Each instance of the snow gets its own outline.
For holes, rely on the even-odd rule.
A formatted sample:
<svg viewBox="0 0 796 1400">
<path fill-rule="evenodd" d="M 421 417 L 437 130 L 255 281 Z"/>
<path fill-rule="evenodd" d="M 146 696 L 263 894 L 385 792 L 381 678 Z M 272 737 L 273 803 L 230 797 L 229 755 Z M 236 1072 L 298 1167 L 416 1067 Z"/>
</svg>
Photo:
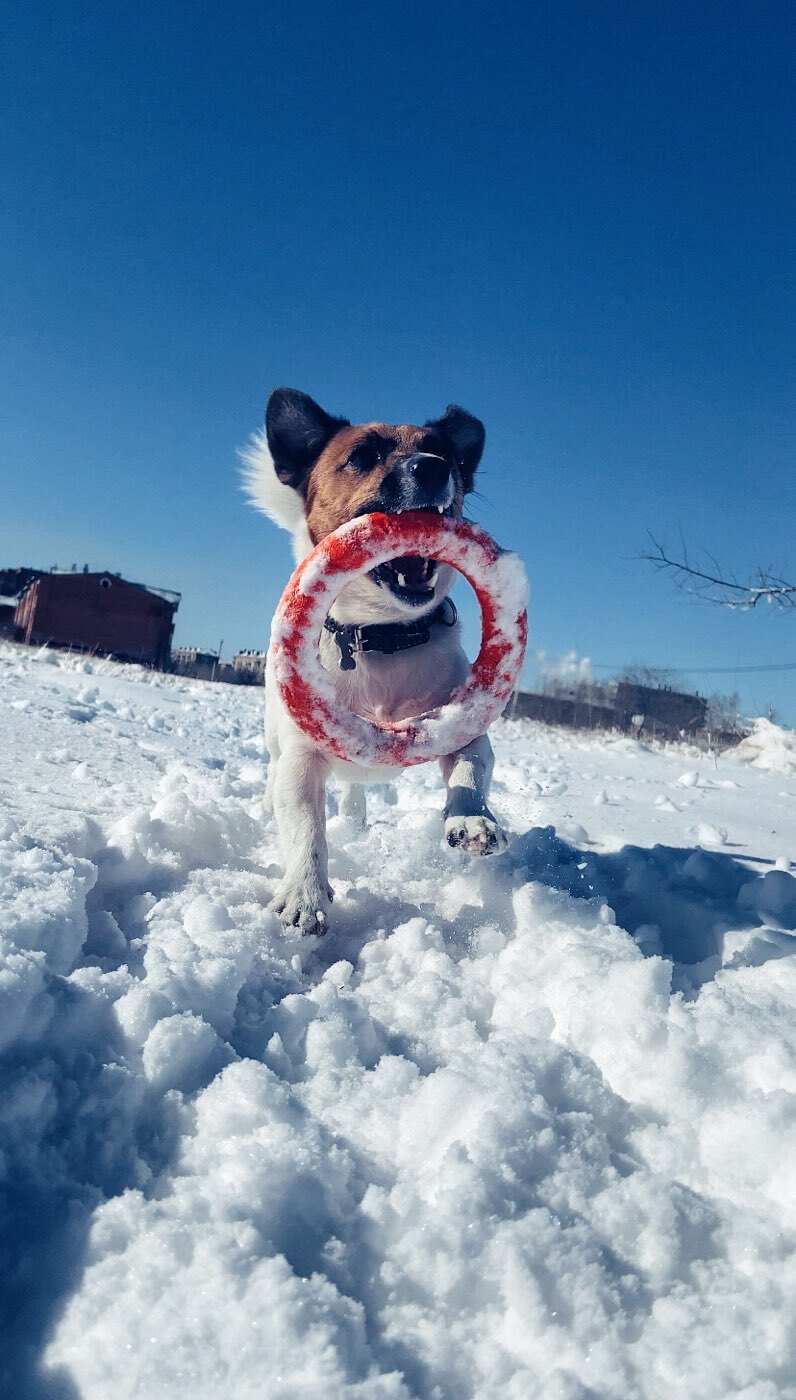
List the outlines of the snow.
<svg viewBox="0 0 796 1400">
<path fill-rule="evenodd" d="M 280 873 L 274 828 L 260 817 L 265 778 L 260 691 L 155 675 L 132 668 L 0 645 L 0 924 L 2 928 L 0 1129 L 4 1180 L 2 1394 L 34 1400 L 182 1397 L 437 1398 L 736 1397 L 757 1400 L 796 1395 L 794 1332 L 796 1092 L 796 788 L 787 733 L 765 730 L 754 762 L 504 721 L 495 727 L 495 809 L 513 834 L 506 854 L 478 864 L 441 847 L 441 783 L 432 764 L 401 775 L 394 805 L 377 789 L 366 833 L 341 813 L 329 819 L 334 924 L 324 940 L 290 936 L 264 908 Z"/>
<path fill-rule="evenodd" d="M 760 717 L 754 721 L 751 733 L 739 744 L 738 755 L 745 761 L 763 769 L 791 774 L 796 773 L 796 733 L 792 730 L 786 730 L 776 725 L 767 718 Z"/>
</svg>

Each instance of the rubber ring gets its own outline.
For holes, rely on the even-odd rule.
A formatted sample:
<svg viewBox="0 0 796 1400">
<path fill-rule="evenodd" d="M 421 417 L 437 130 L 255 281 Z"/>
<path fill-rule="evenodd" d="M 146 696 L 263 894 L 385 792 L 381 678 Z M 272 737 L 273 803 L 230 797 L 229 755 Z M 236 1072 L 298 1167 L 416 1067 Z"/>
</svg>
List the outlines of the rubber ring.
<svg viewBox="0 0 796 1400">
<path fill-rule="evenodd" d="M 514 689 L 522 667 L 527 639 L 527 583 L 520 557 L 500 549 L 487 533 L 471 522 L 413 510 L 402 514 L 373 514 L 355 518 L 324 538 L 292 574 L 274 617 L 268 660 L 282 700 L 295 723 L 321 750 L 331 756 L 370 767 L 404 767 L 456 753 L 480 736 L 504 709 Z M 482 643 L 469 675 L 447 701 L 422 716 L 380 724 L 356 715 L 338 702 L 333 674 L 322 665 L 319 648 L 323 624 L 336 597 L 348 583 L 379 564 L 408 553 L 449 563 L 468 580 L 477 596 L 482 616 Z"/>
</svg>

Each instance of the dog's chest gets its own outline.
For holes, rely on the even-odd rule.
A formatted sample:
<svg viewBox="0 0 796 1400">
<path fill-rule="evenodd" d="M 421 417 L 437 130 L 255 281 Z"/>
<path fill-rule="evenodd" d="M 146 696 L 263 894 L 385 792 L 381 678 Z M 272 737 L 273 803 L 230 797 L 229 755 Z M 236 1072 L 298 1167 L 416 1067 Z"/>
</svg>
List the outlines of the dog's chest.
<svg viewBox="0 0 796 1400">
<path fill-rule="evenodd" d="M 448 632 L 423 645 L 398 654 L 360 653 L 355 656 L 355 669 L 343 672 L 339 666 L 340 652 L 333 638 L 325 636 L 321 644 L 322 661 L 334 678 L 338 701 L 346 708 L 364 717 L 380 721 L 401 719 L 421 714 L 447 700 L 455 687 L 463 680 L 467 670 L 467 664 L 456 638 Z"/>
</svg>

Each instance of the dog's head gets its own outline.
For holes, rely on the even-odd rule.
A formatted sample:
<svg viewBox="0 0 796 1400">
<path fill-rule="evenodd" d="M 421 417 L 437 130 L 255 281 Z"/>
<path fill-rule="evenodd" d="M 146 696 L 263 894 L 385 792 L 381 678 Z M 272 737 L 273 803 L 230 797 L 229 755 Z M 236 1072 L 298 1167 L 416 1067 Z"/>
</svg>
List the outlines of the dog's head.
<svg viewBox="0 0 796 1400">
<path fill-rule="evenodd" d="M 285 525 L 288 508 L 293 507 L 291 527 L 304 526 L 312 546 L 353 517 L 374 512 L 397 513 L 413 510 L 437 510 L 442 514 L 461 517 L 465 495 L 473 488 L 474 476 L 483 451 L 485 432 L 480 420 L 452 404 L 442 417 L 420 426 L 375 422 L 353 426 L 347 420 L 329 415 L 305 393 L 280 387 L 270 395 L 266 412 L 266 441 L 278 481 L 293 494 L 293 500 L 281 497 L 282 514 L 265 501 L 261 478 L 262 462 L 256 462 L 254 452 L 248 453 L 249 491 L 261 507 Z M 356 604 L 375 615 L 396 617 L 422 613 L 438 603 L 450 585 L 452 570 L 427 559 L 406 555 L 376 568 L 356 586 Z"/>
</svg>

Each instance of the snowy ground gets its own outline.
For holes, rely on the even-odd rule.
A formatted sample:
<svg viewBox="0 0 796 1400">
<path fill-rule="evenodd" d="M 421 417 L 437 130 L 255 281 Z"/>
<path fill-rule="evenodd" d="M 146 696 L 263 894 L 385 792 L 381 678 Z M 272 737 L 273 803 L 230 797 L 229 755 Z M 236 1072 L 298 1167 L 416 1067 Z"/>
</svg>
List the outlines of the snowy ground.
<svg viewBox="0 0 796 1400">
<path fill-rule="evenodd" d="M 787 737 L 762 727 L 750 756 L 774 768 L 513 724 L 497 726 L 495 807 L 513 833 L 508 854 L 479 866 L 440 848 L 438 775 L 425 766 L 400 777 L 395 806 L 378 792 L 364 836 L 337 815 L 330 822 L 335 925 L 324 941 L 287 936 L 264 908 L 279 871 L 274 830 L 259 817 L 264 777 L 259 691 L 197 683 L 0 646 L 0 920 L 3 935 L 0 1001 L 4 1340 L 0 1394 L 20 1400 L 193 1398 L 585 1400 L 589 1397 L 796 1397 L 796 1132 L 796 937 L 796 754 Z"/>
</svg>

